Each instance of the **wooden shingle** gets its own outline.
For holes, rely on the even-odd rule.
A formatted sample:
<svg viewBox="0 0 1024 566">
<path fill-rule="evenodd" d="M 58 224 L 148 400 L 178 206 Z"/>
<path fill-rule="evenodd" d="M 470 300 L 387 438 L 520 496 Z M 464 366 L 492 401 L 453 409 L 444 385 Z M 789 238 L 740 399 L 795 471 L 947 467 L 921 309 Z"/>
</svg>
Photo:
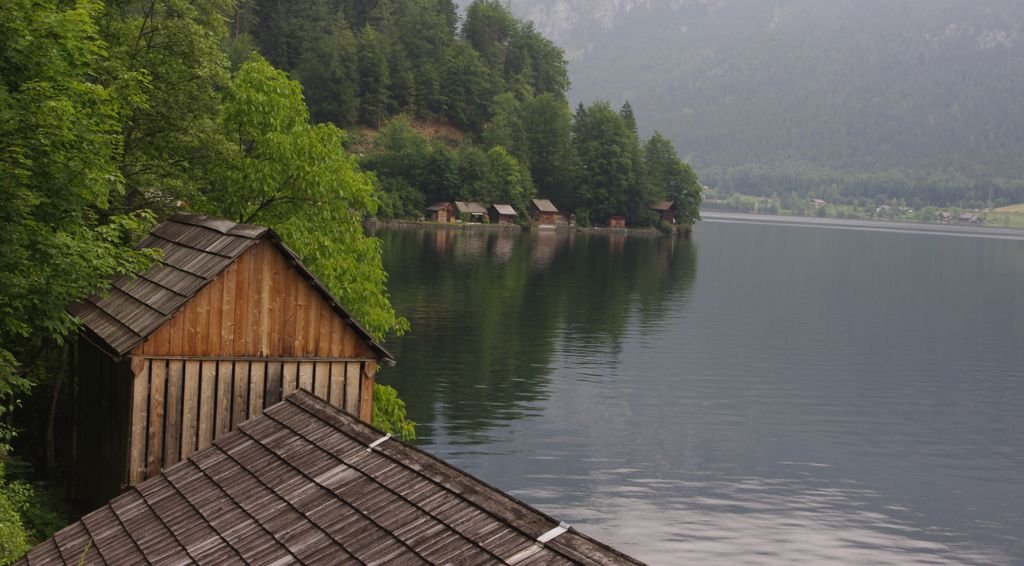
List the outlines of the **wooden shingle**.
<svg viewBox="0 0 1024 566">
<path fill-rule="evenodd" d="M 282 242 L 272 230 L 259 226 L 238 224 L 222 219 L 190 214 L 178 213 L 156 227 L 138 244 L 138 248 L 157 248 L 163 252 L 162 261 L 144 273 L 116 278 L 112 282 L 110 291 L 102 296 L 93 296 L 68 308 L 69 312 L 80 319 L 90 340 L 116 358 L 124 356 L 158 330 L 201 291 L 239 259 L 242 254 L 264 239 L 269 240 L 295 269 L 370 346 L 383 359 L 393 358 L 344 309 L 323 285 L 302 264 L 297 255 Z"/>
<path fill-rule="evenodd" d="M 557 521 L 469 475 L 413 447 L 390 438 L 370 448 L 383 434 L 305 391 L 298 391 L 205 449 L 122 494 L 30 551 L 19 563 L 114 564 L 147 562 L 157 564 L 246 562 L 256 564 L 291 563 L 370 564 L 639 564 L 633 559 L 568 527 L 544 543 L 537 540 L 560 525 Z"/>
</svg>

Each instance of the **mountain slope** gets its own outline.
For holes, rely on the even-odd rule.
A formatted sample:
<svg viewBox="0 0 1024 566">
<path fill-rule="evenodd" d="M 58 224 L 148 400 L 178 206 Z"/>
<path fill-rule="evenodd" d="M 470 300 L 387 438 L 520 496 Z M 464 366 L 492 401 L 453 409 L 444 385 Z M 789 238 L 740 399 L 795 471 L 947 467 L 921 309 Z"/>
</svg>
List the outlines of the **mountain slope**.
<svg viewBox="0 0 1024 566">
<path fill-rule="evenodd" d="M 1024 50 L 1024 2 L 1013 0 L 558 0 L 518 0 L 511 5 L 519 16 L 534 20 L 540 30 L 566 48 L 576 100 L 608 99 L 615 103 L 628 100 L 642 117 L 641 130 L 660 129 L 708 177 L 735 178 L 740 170 L 758 174 L 769 169 L 777 176 L 837 178 L 877 171 L 940 172 L 966 188 L 986 179 L 1020 179 L 1024 173 Z"/>
</svg>

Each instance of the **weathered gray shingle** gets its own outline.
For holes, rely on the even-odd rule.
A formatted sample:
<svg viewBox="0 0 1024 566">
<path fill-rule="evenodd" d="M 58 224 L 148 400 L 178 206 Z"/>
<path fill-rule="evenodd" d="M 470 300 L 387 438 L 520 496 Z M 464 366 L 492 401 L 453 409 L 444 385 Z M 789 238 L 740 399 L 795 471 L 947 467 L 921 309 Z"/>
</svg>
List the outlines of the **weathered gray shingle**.
<svg viewBox="0 0 1024 566">
<path fill-rule="evenodd" d="M 377 564 L 506 564 L 517 555 L 520 564 L 638 564 L 632 559 L 570 528 L 542 545 L 536 539 L 560 524 L 542 513 L 419 450 L 392 439 L 367 450 L 382 434 L 302 390 L 204 449 L 123 494 L 30 551 L 21 564 L 76 564 L 84 557 L 84 564 L 244 562 L 258 564 L 282 563 Z"/>
</svg>

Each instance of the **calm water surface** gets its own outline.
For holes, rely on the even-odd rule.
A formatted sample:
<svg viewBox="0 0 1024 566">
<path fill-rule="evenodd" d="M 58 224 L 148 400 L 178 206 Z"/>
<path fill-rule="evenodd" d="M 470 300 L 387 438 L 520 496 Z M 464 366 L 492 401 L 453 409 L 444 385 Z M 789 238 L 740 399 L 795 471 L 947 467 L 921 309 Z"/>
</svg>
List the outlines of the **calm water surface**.
<svg viewBox="0 0 1024 566">
<path fill-rule="evenodd" d="M 813 563 L 906 564 L 1024 564 L 1024 241 L 747 223 L 703 222 L 692 240 L 617 235 L 519 234 L 403 230 L 381 231 L 394 304 L 412 322 L 413 332 L 388 342 L 400 365 L 382 373 L 382 381 L 396 385 L 407 402 L 425 448 L 585 532 L 650 563 L 764 564 Z"/>
</svg>

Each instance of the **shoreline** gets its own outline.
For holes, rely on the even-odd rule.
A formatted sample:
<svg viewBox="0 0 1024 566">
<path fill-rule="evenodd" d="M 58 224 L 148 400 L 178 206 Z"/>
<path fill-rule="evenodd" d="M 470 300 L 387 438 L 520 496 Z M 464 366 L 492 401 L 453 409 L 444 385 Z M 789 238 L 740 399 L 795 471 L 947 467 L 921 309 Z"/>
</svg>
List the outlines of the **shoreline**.
<svg viewBox="0 0 1024 566">
<path fill-rule="evenodd" d="M 1020 229 L 980 225 L 942 224 L 902 221 L 869 220 L 752 214 L 711 210 L 701 211 L 702 223 L 747 223 L 796 227 L 809 227 L 931 235 L 938 235 L 1024 241 L 1024 230 Z"/>
</svg>

